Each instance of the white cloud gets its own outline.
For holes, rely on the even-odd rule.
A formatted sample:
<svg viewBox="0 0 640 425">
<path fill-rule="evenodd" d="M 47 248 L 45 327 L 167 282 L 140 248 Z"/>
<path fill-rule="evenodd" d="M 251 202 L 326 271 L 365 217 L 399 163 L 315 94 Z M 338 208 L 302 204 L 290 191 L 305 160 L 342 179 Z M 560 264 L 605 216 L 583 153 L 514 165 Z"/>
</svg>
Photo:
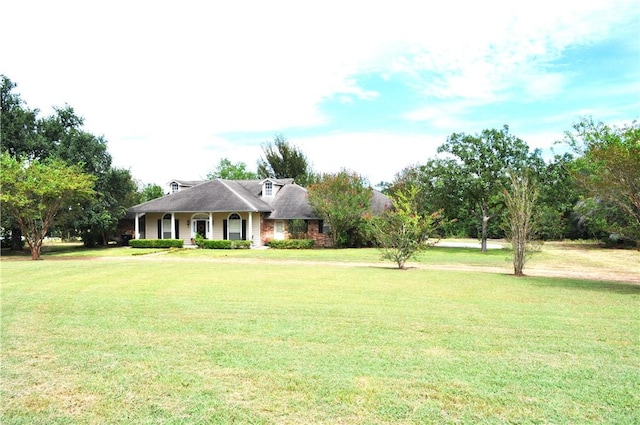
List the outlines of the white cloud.
<svg viewBox="0 0 640 425">
<path fill-rule="evenodd" d="M 383 181 L 392 181 L 396 173 L 409 165 L 425 162 L 436 153 L 437 147 L 444 142 L 446 136 L 436 134 L 428 135 L 408 135 L 380 132 L 347 132 L 343 133 L 297 139 L 293 143 L 301 149 L 317 172 L 332 173 L 345 169 L 356 172 L 368 179 L 371 185 L 375 185 Z"/>
<path fill-rule="evenodd" d="M 211 169 L 221 156 L 253 164 L 259 155 L 259 142 L 252 148 L 231 145 L 219 135 L 229 132 L 276 131 L 330 124 L 330 119 L 318 106 L 327 98 L 374 100 L 379 93 L 359 86 L 357 77 L 367 72 L 385 76 L 401 74 L 425 96 L 456 101 L 444 108 L 426 107 L 406 114 L 411 121 L 428 120 L 438 129 L 462 131 L 469 125 L 468 106 L 493 103 L 521 88 L 532 94 L 551 96 L 563 88 L 569 77 L 547 67 L 568 47 L 604 38 L 637 15 L 637 1 L 476 2 L 456 1 L 434 4 L 415 1 L 377 2 L 325 2 L 275 1 L 210 2 L 114 1 L 99 4 L 74 0 L 47 1 L 25 0 L 4 5 L 3 33 L 12 35 L 11 41 L 3 44 L 3 72 L 19 84 L 18 91 L 31 106 L 44 109 L 67 102 L 86 118 L 88 130 L 106 136 L 116 163 L 129 164 L 141 180 L 158 181 L 174 177 L 195 178 Z M 354 133 L 322 136 L 304 142 L 322 170 L 352 167 L 373 179 L 389 179 L 388 170 L 393 174 L 413 158 L 422 159 L 430 136 L 396 136 L 381 134 Z"/>
</svg>

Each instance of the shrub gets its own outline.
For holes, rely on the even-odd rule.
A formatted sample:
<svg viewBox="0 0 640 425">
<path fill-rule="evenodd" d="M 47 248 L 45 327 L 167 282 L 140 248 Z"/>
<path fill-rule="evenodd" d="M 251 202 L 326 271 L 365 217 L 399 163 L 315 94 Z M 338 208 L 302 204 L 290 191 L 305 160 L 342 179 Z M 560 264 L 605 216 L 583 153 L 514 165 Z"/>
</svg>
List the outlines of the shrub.
<svg viewBox="0 0 640 425">
<path fill-rule="evenodd" d="M 184 241 L 181 239 L 156 239 L 158 240 L 150 239 L 133 239 L 129 241 L 129 245 L 134 248 L 182 248 Z"/>
<path fill-rule="evenodd" d="M 281 249 L 308 249 L 313 248 L 315 244 L 315 240 L 311 239 L 288 239 L 284 240 L 271 240 L 269 244 L 270 248 Z"/>
<path fill-rule="evenodd" d="M 246 249 L 250 248 L 251 241 L 245 240 L 208 240 L 201 238 L 196 238 L 196 243 L 199 248 L 206 249 Z"/>
</svg>

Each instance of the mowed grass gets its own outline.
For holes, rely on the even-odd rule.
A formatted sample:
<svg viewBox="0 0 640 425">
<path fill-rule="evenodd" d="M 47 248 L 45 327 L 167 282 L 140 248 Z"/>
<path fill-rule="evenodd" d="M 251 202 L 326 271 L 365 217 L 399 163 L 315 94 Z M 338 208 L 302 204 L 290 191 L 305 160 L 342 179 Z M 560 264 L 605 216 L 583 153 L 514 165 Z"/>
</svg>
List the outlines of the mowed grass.
<svg viewBox="0 0 640 425">
<path fill-rule="evenodd" d="M 284 261 L 276 261 L 279 252 L 216 253 L 207 255 L 245 255 L 242 262 L 204 261 L 205 251 L 92 259 L 70 256 L 40 262 L 2 260 L 1 399 L 1 424 L 374 424 L 477 423 L 640 424 L 640 286 L 619 283 L 555 278 L 515 278 L 507 274 L 415 269 L 404 271 L 374 265 L 351 251 L 313 251 L 325 256 L 336 255 L 353 265 L 295 263 L 301 252 L 280 253 Z M 460 252 L 474 261 L 505 264 L 504 252 L 483 256 Z"/>
</svg>

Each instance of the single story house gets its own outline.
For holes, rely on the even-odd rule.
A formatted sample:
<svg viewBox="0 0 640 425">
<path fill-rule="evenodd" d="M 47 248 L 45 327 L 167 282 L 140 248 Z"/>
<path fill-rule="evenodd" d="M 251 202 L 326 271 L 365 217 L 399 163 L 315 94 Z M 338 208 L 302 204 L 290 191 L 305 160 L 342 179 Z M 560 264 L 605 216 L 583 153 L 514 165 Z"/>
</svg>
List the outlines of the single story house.
<svg viewBox="0 0 640 425">
<path fill-rule="evenodd" d="M 330 242 L 327 226 L 313 211 L 308 201 L 306 189 L 296 184 L 293 179 L 235 180 L 217 179 L 193 184 L 180 185 L 179 189 L 162 197 L 131 207 L 128 211 L 127 217 L 133 219 L 132 237 L 139 239 L 183 239 L 186 245 L 192 244 L 192 240 L 198 234 L 207 239 L 218 240 L 250 240 L 253 246 L 263 246 L 270 240 L 284 239 L 289 237 L 289 220 L 304 220 L 307 236 L 315 240 L 317 246 L 327 246 Z M 390 203 L 389 198 L 374 189 L 372 200 L 372 214 L 381 213 Z"/>
</svg>

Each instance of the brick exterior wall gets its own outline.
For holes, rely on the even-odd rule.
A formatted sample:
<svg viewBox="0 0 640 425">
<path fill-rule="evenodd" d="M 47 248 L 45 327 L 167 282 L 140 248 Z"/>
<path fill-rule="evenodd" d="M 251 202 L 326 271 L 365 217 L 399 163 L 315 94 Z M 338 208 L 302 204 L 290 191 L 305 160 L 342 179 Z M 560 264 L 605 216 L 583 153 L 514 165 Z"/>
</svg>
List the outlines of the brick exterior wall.
<svg viewBox="0 0 640 425">
<path fill-rule="evenodd" d="M 308 237 L 315 240 L 315 247 L 332 247 L 332 241 L 328 234 L 320 233 L 319 229 L 320 221 L 318 220 L 308 220 L 308 229 L 307 231 Z"/>
<path fill-rule="evenodd" d="M 320 220 L 308 220 L 307 237 L 314 240 L 316 247 L 331 247 L 332 243 L 331 238 L 326 234 L 320 233 L 319 228 Z M 274 226 L 275 220 L 269 220 L 261 216 L 261 231 L 260 240 L 262 245 L 266 244 L 266 241 L 274 239 Z M 290 235 L 288 229 L 288 221 L 284 220 L 285 239 L 289 239 Z"/>
<path fill-rule="evenodd" d="M 266 245 L 267 241 L 274 238 L 274 220 L 265 220 L 262 214 L 260 220 L 261 221 L 260 226 L 261 231 L 260 240 L 260 245 Z"/>
</svg>

